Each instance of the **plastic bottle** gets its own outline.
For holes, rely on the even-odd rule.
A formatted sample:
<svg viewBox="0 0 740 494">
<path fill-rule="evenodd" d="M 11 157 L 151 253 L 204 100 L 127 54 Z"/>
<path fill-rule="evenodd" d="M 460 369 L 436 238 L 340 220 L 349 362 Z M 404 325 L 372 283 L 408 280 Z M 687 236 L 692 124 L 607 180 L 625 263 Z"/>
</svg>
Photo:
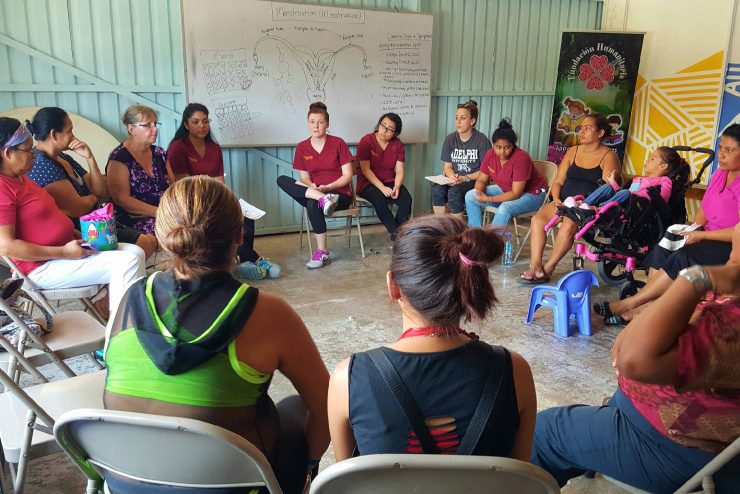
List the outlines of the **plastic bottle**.
<svg viewBox="0 0 740 494">
<path fill-rule="evenodd" d="M 506 231 L 504 238 L 505 239 L 504 244 L 504 250 L 503 254 L 502 265 L 508 266 L 513 264 L 513 246 L 511 238 L 511 233 Z"/>
</svg>

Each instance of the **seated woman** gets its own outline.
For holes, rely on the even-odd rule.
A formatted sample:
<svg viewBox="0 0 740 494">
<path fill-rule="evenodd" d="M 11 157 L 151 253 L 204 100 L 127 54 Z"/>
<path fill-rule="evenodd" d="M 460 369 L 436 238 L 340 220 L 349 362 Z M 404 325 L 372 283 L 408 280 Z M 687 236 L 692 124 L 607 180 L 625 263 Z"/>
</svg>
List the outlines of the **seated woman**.
<svg viewBox="0 0 740 494">
<path fill-rule="evenodd" d="M 695 214 L 694 223 L 704 228 L 685 233 L 686 243 L 682 248 L 672 251 L 657 245 L 645 259 L 645 264 L 650 268 L 647 285 L 635 295 L 622 300 L 594 304 L 594 311 L 603 316 L 606 325 L 624 325 L 649 303 L 664 293 L 681 270 L 692 265 L 721 265 L 727 261 L 732 248 L 731 243 L 732 232 L 740 217 L 740 180 L 736 179 L 740 172 L 740 125 L 734 123 L 723 132 L 717 152 L 718 167 L 712 176 L 706 190 L 699 209 Z"/>
<path fill-rule="evenodd" d="M 613 170 L 618 178 L 620 166 L 616 153 L 602 143 L 603 137 L 609 134 L 611 128 L 606 118 L 599 114 L 591 114 L 584 119 L 578 134 L 579 144 L 568 149 L 559 167 L 558 173 L 551 188 L 552 202 L 544 206 L 532 219 L 530 241 L 530 268 L 520 275 L 520 281 L 527 284 L 547 282 L 559 262 L 569 251 L 573 244 L 577 224 L 565 217 L 558 230 L 553 249 L 549 260 L 543 264 L 543 258 L 547 237 L 544 227 L 551 219 L 564 199 L 570 196 L 582 195 L 587 196 L 597 188 L 599 180 L 606 181 Z"/>
<path fill-rule="evenodd" d="M 403 185 L 404 175 L 405 150 L 403 143 L 399 138 L 402 130 L 402 120 L 396 113 L 386 113 L 379 119 L 375 131 L 362 137 L 357 147 L 357 158 L 361 167 L 357 179 L 357 193 L 372 204 L 379 219 L 393 239 L 399 226 L 408 220 L 411 214 L 412 198 L 407 188 Z M 398 208 L 394 218 L 390 208 L 391 204 L 396 204 Z"/>
<path fill-rule="evenodd" d="M 466 193 L 465 200 L 469 227 L 480 227 L 482 222 L 481 209 L 489 205 L 498 207 L 491 224 L 495 226 L 506 226 L 514 216 L 539 209 L 545 198 L 548 183 L 535 167 L 528 153 L 515 145 L 518 139 L 509 119 L 502 119 L 491 138 L 494 147 L 486 152 L 474 188 Z M 490 186 L 489 181 L 493 182 Z"/>
<path fill-rule="evenodd" d="M 330 381 L 328 406 L 330 428 L 336 461 L 352 457 L 355 447 L 359 455 L 386 453 L 430 453 L 505 456 L 525 461 L 529 460 L 536 408 L 536 396 L 530 368 L 520 355 L 480 341 L 476 335 L 459 329 L 461 320 L 485 319 L 497 300 L 489 278 L 488 265 L 502 255 L 503 241 L 493 230 L 468 229 L 462 220 L 449 216 L 426 216 L 407 223 L 400 229 L 393 250 L 390 269 L 387 275 L 388 292 L 391 300 L 398 303 L 403 318 L 402 333 L 397 341 L 385 347 L 352 355 L 337 366 Z M 424 424 L 412 427 L 375 363 L 378 358 L 392 365 L 424 418 Z M 491 408 L 481 407 L 485 413 L 475 413 L 483 394 L 495 400 Z M 467 430 L 478 430 L 480 437 L 468 437 Z M 431 435 L 426 446 L 421 446 L 424 434 Z"/>
<path fill-rule="evenodd" d="M 39 110 L 34 116 L 32 122 L 27 122 L 27 128 L 33 133 L 36 140 L 34 163 L 28 177 L 46 190 L 54 198 L 57 205 L 73 222 L 76 229 L 80 228 L 79 217 L 85 215 L 98 208 L 108 195 L 106 178 L 102 174 L 89 146 L 74 136 L 72 121 L 63 109 L 54 107 L 46 107 Z M 150 234 L 145 234 L 130 227 L 121 224 L 116 227 L 118 242 L 135 244 L 142 248 L 147 259 L 153 254 L 157 245 L 156 238 Z M 72 156 L 64 151 L 72 151 L 86 159 L 89 171 L 85 170 Z"/>
<path fill-rule="evenodd" d="M 619 334 L 612 350 L 613 364 L 617 368 L 618 389 L 606 406 L 573 405 L 545 410 L 537 415 L 532 462 L 550 472 L 561 485 L 586 471 L 597 471 L 633 486 L 652 492 L 673 492 L 740 435 L 740 368 L 737 364 L 740 340 L 740 225 L 734 231 L 731 263 L 722 267 L 692 267 L 683 271 L 661 296 Z M 718 492 L 737 492 L 740 485 L 740 456 L 713 476 Z M 701 311 L 692 317 L 695 307 Z M 730 297 L 716 297 L 719 293 Z"/>
<path fill-rule="evenodd" d="M 0 116 L 0 255 L 12 258 L 19 269 L 39 288 L 48 289 L 75 287 L 96 284 L 109 284 L 109 307 L 112 312 L 117 306 L 126 286 L 144 274 L 144 252 L 137 246 L 129 244 L 119 244 L 118 250 L 94 252 L 81 247 L 80 233 L 74 229 L 73 223 L 57 206 L 52 196 L 26 176 L 33 166 L 32 135 L 18 120 Z"/>
<path fill-rule="evenodd" d="M 285 492 L 299 492 L 307 473 L 315 469 L 329 442 L 326 408 L 326 395 L 329 376 L 316 347 L 301 319 L 283 299 L 240 283 L 231 276 L 236 252 L 243 236 L 241 208 L 236 197 L 222 182 L 205 176 L 194 176 L 177 181 L 164 193 L 157 212 L 156 234 L 161 246 L 172 255 L 173 269 L 156 273 L 131 285 L 111 324 L 105 355 L 108 368 L 104 399 L 105 408 L 192 418 L 216 424 L 245 437 L 267 455 Z M 300 394 L 280 402 L 276 408 L 267 393 L 273 373 L 278 370 L 290 380 Z"/>
<path fill-rule="evenodd" d="M 170 144 L 167 153 L 176 181 L 188 176 L 206 175 L 224 182 L 224 166 L 221 148 L 211 136 L 209 114 L 207 107 L 198 103 L 191 103 L 185 108 L 180 126 Z M 244 234 L 244 240 L 237 252 L 240 264 L 236 266 L 234 273 L 237 277 L 253 280 L 259 280 L 268 276 L 272 278 L 278 278 L 281 270 L 280 266 L 259 255 L 254 249 L 255 223 L 253 219 L 244 218 L 243 222 Z"/>
<path fill-rule="evenodd" d="M 277 183 L 280 188 L 306 209 L 317 243 L 317 250 L 313 252 L 311 260 L 305 265 L 309 269 L 319 269 L 330 263 L 331 259 L 328 249 L 325 216 L 329 216 L 336 210 L 348 209 L 352 202 L 350 187 L 353 175 L 352 155 L 343 139 L 327 134 L 329 123 L 329 115 L 326 105 L 320 101 L 310 104 L 307 118 L 311 137 L 297 144 L 295 152 L 293 168 L 299 171 L 299 181 L 289 176 L 281 176 L 277 178 Z"/>
<path fill-rule="evenodd" d="M 475 129 L 479 112 L 477 102 L 470 99 L 467 103 L 458 104 L 455 117 L 456 131 L 446 137 L 442 146 L 441 157 L 443 164 L 443 173 L 449 180 L 449 185 L 432 184 L 432 201 L 434 214 L 444 214 L 448 212 L 462 218 L 465 210 L 465 196 L 468 191 L 472 190 L 479 175 L 479 171 L 483 157 L 491 148 L 491 143 L 485 134 Z"/>
<path fill-rule="evenodd" d="M 161 196 L 174 179 L 164 148 L 154 145 L 158 132 L 157 112 L 148 107 L 140 105 L 133 105 L 126 110 L 121 121 L 126 127 L 129 137 L 109 154 L 107 169 L 110 193 L 116 208 L 116 218 L 117 222 L 143 232 L 154 233 L 154 225 L 156 212 Z"/>
</svg>

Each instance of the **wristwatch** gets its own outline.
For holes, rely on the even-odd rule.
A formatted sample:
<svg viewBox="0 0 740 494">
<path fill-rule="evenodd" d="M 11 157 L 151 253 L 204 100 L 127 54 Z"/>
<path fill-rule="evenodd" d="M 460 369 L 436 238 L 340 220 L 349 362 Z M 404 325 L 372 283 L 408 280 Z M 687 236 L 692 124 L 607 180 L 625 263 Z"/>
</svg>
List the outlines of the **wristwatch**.
<svg viewBox="0 0 740 494">
<path fill-rule="evenodd" d="M 465 182 L 470 182 L 471 180 L 469 176 L 468 175 L 464 175 L 464 178 Z"/>
<path fill-rule="evenodd" d="M 682 269 L 677 275 L 691 282 L 698 294 L 702 295 L 712 290 L 713 286 L 711 279 L 703 266 L 697 265 Z"/>
</svg>

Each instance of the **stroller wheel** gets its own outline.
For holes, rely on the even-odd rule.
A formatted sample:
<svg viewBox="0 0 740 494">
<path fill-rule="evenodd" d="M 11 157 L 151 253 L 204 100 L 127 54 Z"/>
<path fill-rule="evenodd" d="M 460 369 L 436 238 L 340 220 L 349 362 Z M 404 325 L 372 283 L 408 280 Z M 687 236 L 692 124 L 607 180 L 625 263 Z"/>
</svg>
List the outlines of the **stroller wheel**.
<svg viewBox="0 0 740 494">
<path fill-rule="evenodd" d="M 627 278 L 628 274 L 623 263 L 617 261 L 607 260 L 602 260 L 598 262 L 598 272 L 601 278 L 610 286 L 620 286 Z"/>
<path fill-rule="evenodd" d="M 635 295 L 639 289 L 645 285 L 645 282 L 638 280 L 634 280 L 625 284 L 620 291 L 620 299 L 624 299 L 631 296 Z"/>
</svg>

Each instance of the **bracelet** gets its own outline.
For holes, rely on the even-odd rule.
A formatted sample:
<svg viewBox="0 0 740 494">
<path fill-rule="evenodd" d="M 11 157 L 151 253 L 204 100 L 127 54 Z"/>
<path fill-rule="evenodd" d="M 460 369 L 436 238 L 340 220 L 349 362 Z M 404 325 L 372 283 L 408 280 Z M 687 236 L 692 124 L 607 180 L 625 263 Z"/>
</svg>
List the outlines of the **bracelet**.
<svg viewBox="0 0 740 494">
<path fill-rule="evenodd" d="M 465 182 L 470 182 L 471 180 L 468 175 L 464 175 L 464 178 Z"/>
<path fill-rule="evenodd" d="M 703 266 L 695 265 L 681 270 L 677 275 L 692 283 L 693 287 L 699 295 L 703 295 L 712 290 L 713 286 L 712 281 L 707 272 Z"/>
</svg>

